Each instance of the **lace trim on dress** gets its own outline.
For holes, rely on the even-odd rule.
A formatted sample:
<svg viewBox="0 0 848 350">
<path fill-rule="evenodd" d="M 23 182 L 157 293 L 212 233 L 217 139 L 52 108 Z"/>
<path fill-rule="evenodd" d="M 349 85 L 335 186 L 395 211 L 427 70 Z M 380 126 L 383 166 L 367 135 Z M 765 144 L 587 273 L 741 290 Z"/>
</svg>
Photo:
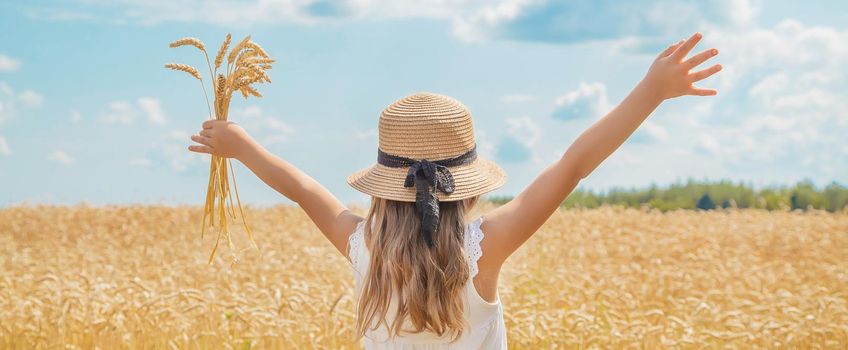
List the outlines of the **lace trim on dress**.
<svg viewBox="0 0 848 350">
<path fill-rule="evenodd" d="M 469 224 L 467 232 L 465 234 L 465 253 L 469 266 L 470 278 L 473 278 L 479 271 L 477 263 L 483 254 L 480 244 L 484 237 L 484 235 L 480 227 L 484 218 L 482 216 Z"/>
<path fill-rule="evenodd" d="M 364 233 L 363 229 L 365 220 L 361 220 L 357 225 L 355 230 L 349 237 L 349 246 L 348 255 L 353 266 L 355 270 L 359 271 L 360 248 L 363 247 Z"/>
</svg>

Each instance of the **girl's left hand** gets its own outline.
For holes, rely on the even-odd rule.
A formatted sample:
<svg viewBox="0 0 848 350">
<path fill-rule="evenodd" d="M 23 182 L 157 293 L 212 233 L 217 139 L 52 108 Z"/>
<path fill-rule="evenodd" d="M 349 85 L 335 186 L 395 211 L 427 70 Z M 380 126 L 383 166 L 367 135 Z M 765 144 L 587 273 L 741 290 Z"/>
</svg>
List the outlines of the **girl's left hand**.
<svg viewBox="0 0 848 350">
<path fill-rule="evenodd" d="M 687 40 L 683 40 L 671 45 L 662 52 L 658 56 L 652 64 L 643 80 L 654 91 L 658 93 L 661 99 L 668 99 L 684 95 L 710 96 L 717 94 L 717 90 L 713 89 L 695 87 L 693 84 L 714 74 L 723 68 L 719 63 L 708 68 L 689 73 L 692 69 L 718 54 L 718 49 L 712 48 L 701 52 L 687 59 L 686 56 L 700 40 L 702 35 L 696 32 Z"/>
</svg>

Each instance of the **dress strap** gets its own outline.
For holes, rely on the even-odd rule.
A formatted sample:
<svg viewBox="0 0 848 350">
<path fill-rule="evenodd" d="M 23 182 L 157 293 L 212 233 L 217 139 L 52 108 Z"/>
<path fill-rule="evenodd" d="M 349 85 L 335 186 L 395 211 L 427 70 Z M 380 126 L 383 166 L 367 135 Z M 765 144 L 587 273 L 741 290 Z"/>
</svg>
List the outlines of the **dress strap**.
<svg viewBox="0 0 848 350">
<path fill-rule="evenodd" d="M 464 246 L 466 258 L 469 266 L 470 278 L 473 278 L 478 273 L 479 269 L 477 263 L 483 254 L 480 244 L 484 237 L 484 234 L 480 227 L 483 221 L 483 216 L 468 224 L 467 229 L 465 233 Z"/>
</svg>

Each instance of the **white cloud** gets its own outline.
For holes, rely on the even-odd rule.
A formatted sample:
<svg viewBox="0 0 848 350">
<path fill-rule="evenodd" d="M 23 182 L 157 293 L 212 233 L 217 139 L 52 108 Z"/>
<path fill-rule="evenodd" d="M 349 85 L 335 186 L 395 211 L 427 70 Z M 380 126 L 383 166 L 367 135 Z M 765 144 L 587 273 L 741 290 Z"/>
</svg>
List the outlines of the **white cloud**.
<svg viewBox="0 0 848 350">
<path fill-rule="evenodd" d="M 5 137 L 0 137 L 0 156 L 9 155 L 13 154 L 12 153 L 11 149 Z"/>
<path fill-rule="evenodd" d="M 200 154 L 188 151 L 186 146 L 192 143 L 189 133 L 182 130 L 175 129 L 169 131 L 163 135 L 164 140 L 156 145 L 155 147 L 158 152 L 157 157 L 164 157 L 164 162 L 170 165 L 172 169 L 178 172 L 185 172 L 190 168 L 198 165 L 204 162 L 205 158 L 207 163 L 209 158 Z M 143 158 L 137 158 L 130 162 L 135 162 L 135 166 L 144 166 L 146 159 L 152 165 L 154 161 Z"/>
<path fill-rule="evenodd" d="M 542 129 L 535 121 L 528 116 L 524 116 L 517 118 L 509 118 L 506 120 L 507 124 L 507 134 L 513 136 L 523 144 L 530 148 L 535 147 L 541 141 L 542 135 Z"/>
<path fill-rule="evenodd" d="M 658 124 L 651 120 L 647 120 L 641 126 L 645 131 L 652 139 L 660 141 L 664 141 L 669 138 L 669 134 L 667 130 L 662 126 Z"/>
<path fill-rule="evenodd" d="M 506 95 L 501 97 L 501 101 L 505 103 L 520 103 L 532 101 L 537 99 L 536 95 L 528 94 L 512 94 Z"/>
<path fill-rule="evenodd" d="M 625 2 L 610 0 L 599 0 L 588 3 L 577 1 L 545 0 L 268 0 L 242 1 L 217 0 L 197 1 L 139 0 L 125 0 L 120 2 L 86 1 L 72 9 L 63 6 L 22 8 L 28 16 L 48 20 L 97 20 L 124 25 L 129 24 L 152 25 L 165 22 L 194 22 L 237 27 L 259 24 L 289 24 L 312 25 L 350 21 L 371 21 L 424 18 L 450 22 L 452 33 L 457 39 L 468 42 L 495 39 L 566 43 L 614 39 L 626 36 L 661 37 L 713 25 L 739 27 L 747 25 L 757 16 L 758 4 L 748 0 L 711 0 L 695 2 L 682 0 L 657 1 L 651 0 L 637 0 Z"/>
<path fill-rule="evenodd" d="M 378 133 L 376 129 L 370 129 L 366 130 L 355 130 L 354 133 L 354 138 L 360 140 L 373 139 L 377 139 L 378 135 Z"/>
<path fill-rule="evenodd" d="M 70 117 L 70 121 L 75 124 L 80 122 L 82 118 L 81 115 L 78 111 L 72 111 Z"/>
<path fill-rule="evenodd" d="M 712 135 L 708 134 L 701 135 L 699 143 L 699 147 L 704 150 L 713 154 L 718 154 L 721 150 L 718 140 Z"/>
<path fill-rule="evenodd" d="M 116 124 L 129 125 L 134 124 L 137 119 L 142 118 L 147 119 L 149 123 L 161 125 L 166 124 L 167 118 L 159 100 L 154 98 L 146 97 L 136 99 L 135 104 L 127 101 L 116 101 L 110 102 L 108 109 L 99 119 L 102 122 L 109 124 Z"/>
<path fill-rule="evenodd" d="M 189 139 L 190 139 L 190 134 L 182 130 L 171 130 L 166 134 L 167 136 L 166 137 L 171 140 L 180 141 L 185 141 Z"/>
<path fill-rule="evenodd" d="M 580 119 L 589 117 L 602 118 L 612 107 L 608 98 L 605 85 L 599 82 L 589 83 L 581 82 L 576 90 L 571 91 L 562 96 L 558 97 L 555 101 L 555 109 L 553 114 L 555 118 L 566 120 Z"/>
<path fill-rule="evenodd" d="M 474 132 L 477 145 L 477 152 L 484 157 L 491 159 L 495 156 L 495 145 L 490 139 L 488 133 L 484 130 L 478 130 Z"/>
<path fill-rule="evenodd" d="M 166 116 L 162 108 L 159 100 L 152 98 L 148 97 L 138 98 L 137 103 L 149 121 L 155 124 L 166 124 Z"/>
<path fill-rule="evenodd" d="M 833 105 L 837 102 L 838 97 L 829 92 L 819 89 L 814 88 L 809 90 L 781 96 L 774 100 L 773 106 L 776 108 L 798 109 L 815 108 L 826 108 Z"/>
<path fill-rule="evenodd" d="M 750 97 L 758 99 L 763 103 L 768 104 L 772 103 L 774 95 L 787 88 L 790 82 L 788 75 L 784 72 L 778 72 L 767 76 L 750 88 L 748 92 Z"/>
<path fill-rule="evenodd" d="M 32 18 L 54 21 L 80 21 L 96 19 L 98 17 L 91 13 L 81 12 L 73 10 L 58 8 L 38 7 L 36 8 L 28 8 L 23 11 L 27 17 Z"/>
<path fill-rule="evenodd" d="M 504 161 L 509 162 L 522 162 L 527 160 L 531 160 L 536 163 L 541 162 L 541 156 L 538 148 L 542 138 L 542 129 L 540 125 L 528 116 L 523 116 L 516 118 L 510 118 L 506 119 L 507 126 L 506 133 L 500 140 L 496 150 L 499 158 Z"/>
<path fill-rule="evenodd" d="M 57 150 L 47 155 L 47 159 L 67 166 L 73 164 L 74 160 L 69 154 L 62 150 Z"/>
<path fill-rule="evenodd" d="M 27 89 L 22 92 L 18 97 L 18 98 L 25 107 L 32 108 L 36 108 L 41 106 L 44 101 L 44 97 L 36 92 L 32 90 Z"/>
<path fill-rule="evenodd" d="M 114 101 L 109 104 L 109 110 L 100 119 L 102 122 L 110 124 L 122 124 L 127 125 L 132 124 L 136 117 L 136 112 L 130 103 L 125 101 Z"/>
<path fill-rule="evenodd" d="M 127 0 L 119 2 L 92 1 L 77 7 L 73 11 L 63 8 L 53 8 L 47 9 L 31 8 L 24 10 L 28 16 L 41 19 L 59 21 L 86 20 L 98 20 L 116 24 L 154 25 L 165 22 L 194 22 L 243 27 L 248 23 L 283 23 L 312 24 L 338 17 L 344 18 L 356 15 L 353 11 L 358 10 L 356 6 L 350 6 L 364 1 L 353 1 L 350 5 L 341 2 L 325 1 L 283 0 L 234 1 L 222 0 L 193 1 L 142 0 Z M 367 1 L 359 7 L 370 8 Z M 338 12 L 338 14 L 328 16 L 328 12 Z"/>
<path fill-rule="evenodd" d="M 286 142 L 294 133 L 295 129 L 287 123 L 274 116 L 267 115 L 260 107 L 254 106 L 249 106 L 245 108 L 231 111 L 231 114 L 235 120 L 239 120 L 240 125 L 264 145 L 269 146 Z"/>
<path fill-rule="evenodd" d="M 459 16 L 454 19 L 453 24 L 453 34 L 462 41 L 479 41 L 487 39 L 502 23 L 514 20 L 521 12 L 523 8 L 540 1 L 526 0 L 506 0 L 493 5 L 485 6 L 477 10 L 469 16 Z"/>
<path fill-rule="evenodd" d="M 646 38 L 665 38 L 690 32 L 695 29 L 713 26 L 734 27 L 744 27 L 750 24 L 758 12 L 758 5 L 746 0 L 714 0 L 694 2 L 688 1 L 661 1 L 645 0 L 627 1 L 601 0 L 589 2 L 546 0 L 502 0 L 483 4 L 474 4 L 456 15 L 453 22 L 453 34 L 463 41 L 476 41 L 488 39 L 502 39 L 562 43 L 569 43 L 602 40 L 615 40 L 630 36 Z"/>
<path fill-rule="evenodd" d="M 639 156 L 639 153 L 630 150 L 626 148 L 621 148 L 614 152 L 606 162 L 615 163 L 619 165 L 632 166 L 640 165 L 644 163 L 643 158 Z"/>
<path fill-rule="evenodd" d="M 0 53 L 0 72 L 9 72 L 16 71 L 21 67 L 21 62 L 6 55 Z"/>
<path fill-rule="evenodd" d="M 0 81 L 0 125 L 16 117 L 23 111 L 39 108 L 44 103 L 44 97 L 36 92 L 28 89 L 18 94 L 10 85 Z"/>
<path fill-rule="evenodd" d="M 721 60 L 729 63 L 724 66 L 730 69 L 720 74 L 721 87 L 731 87 L 757 76 L 766 76 L 761 80 L 775 79 L 774 74 L 787 74 L 792 81 L 810 80 L 822 82 L 822 80 L 844 80 L 846 75 L 843 71 L 845 58 L 848 53 L 848 33 L 831 27 L 815 26 L 808 27 L 793 19 L 786 19 L 777 24 L 774 28 L 760 28 L 743 31 L 736 31 L 717 28 L 704 38 L 704 45 L 722 48 Z"/>
<path fill-rule="evenodd" d="M 816 169 L 825 177 L 840 178 L 839 170 L 831 159 L 843 144 L 848 131 L 848 101 L 838 93 L 848 89 L 848 77 L 844 72 L 844 66 L 848 59 L 848 32 L 829 27 L 806 26 L 792 19 L 782 21 L 770 29 L 736 30 L 717 30 L 705 38 L 705 45 L 719 47 L 723 54 L 719 57 L 729 74 L 719 74 L 717 81 L 721 95 L 734 100 L 716 104 L 712 113 L 701 115 L 698 122 L 701 132 L 708 135 L 700 138 L 695 148 L 713 155 L 720 155 L 722 163 L 737 164 L 761 164 L 773 162 L 794 162 L 806 158 L 806 169 Z M 716 119 L 716 115 L 733 116 Z"/>
<path fill-rule="evenodd" d="M 119 24 L 131 24 L 152 25 L 164 22 L 197 22 L 242 27 L 251 24 L 300 24 L 311 25 L 328 22 L 350 20 L 387 20 L 407 18 L 436 18 L 449 20 L 460 14 L 465 14 L 490 3 L 486 0 L 350 0 L 345 1 L 311 0 L 277 0 L 235 1 L 221 0 L 192 1 L 144 0 L 126 0 L 117 2 L 90 1 L 72 10 L 60 7 L 48 8 L 29 8 L 24 11 L 29 17 L 51 20 L 101 20 Z"/>
<path fill-rule="evenodd" d="M 129 160 L 128 164 L 134 166 L 136 166 L 146 168 L 151 166 L 153 162 L 149 159 L 142 157 L 138 157 L 140 158 L 134 158 Z"/>
</svg>

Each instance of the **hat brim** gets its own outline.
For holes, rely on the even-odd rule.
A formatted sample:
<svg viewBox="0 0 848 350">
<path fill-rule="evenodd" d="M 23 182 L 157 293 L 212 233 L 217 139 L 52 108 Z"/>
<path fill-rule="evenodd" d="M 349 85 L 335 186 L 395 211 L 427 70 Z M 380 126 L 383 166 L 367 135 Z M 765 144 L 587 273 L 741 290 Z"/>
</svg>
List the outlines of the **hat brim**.
<svg viewBox="0 0 848 350">
<path fill-rule="evenodd" d="M 440 201 L 456 201 L 481 195 L 494 190 L 504 185 L 507 178 L 506 174 L 502 168 L 488 159 L 479 156 L 473 162 L 465 165 L 449 168 L 454 179 L 455 191 L 449 195 L 440 191 L 436 192 Z M 416 191 L 414 187 L 404 187 L 404 182 L 409 168 L 392 168 L 380 164 L 376 164 L 370 167 L 360 170 L 348 176 L 347 181 L 352 187 L 361 192 L 376 197 L 405 202 L 415 202 Z"/>
</svg>

